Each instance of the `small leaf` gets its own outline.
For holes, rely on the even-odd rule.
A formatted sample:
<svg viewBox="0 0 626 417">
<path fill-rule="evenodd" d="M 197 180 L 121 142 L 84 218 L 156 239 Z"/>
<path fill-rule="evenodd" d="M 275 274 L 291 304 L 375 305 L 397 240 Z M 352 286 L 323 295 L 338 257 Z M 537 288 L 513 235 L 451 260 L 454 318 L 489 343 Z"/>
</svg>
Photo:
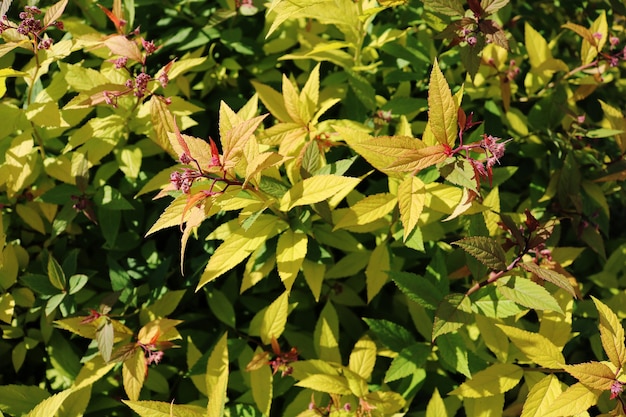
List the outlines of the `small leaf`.
<svg viewBox="0 0 626 417">
<path fill-rule="evenodd" d="M 43 20 L 43 26 L 46 27 L 58 20 L 62 15 L 68 3 L 68 0 L 61 0 L 48 8 L 45 13 Z"/>
<path fill-rule="evenodd" d="M 306 234 L 302 233 L 294 233 L 290 228 L 279 236 L 276 251 L 276 258 L 279 275 L 287 290 L 289 291 L 299 272 L 307 253 L 307 245 L 308 239 Z"/>
<path fill-rule="evenodd" d="M 506 256 L 504 251 L 495 239 L 483 236 L 475 236 L 466 238 L 453 242 L 455 245 L 459 246 L 487 267 L 495 271 L 505 271 L 507 267 L 506 262 Z"/>
<path fill-rule="evenodd" d="M 568 373 L 578 379 L 584 385 L 591 389 L 606 391 L 610 390 L 612 385 L 616 379 L 616 374 L 606 364 L 598 362 L 588 362 L 586 363 L 571 365 L 567 365 L 563 367 Z"/>
<path fill-rule="evenodd" d="M 414 336 L 405 328 L 398 324 L 391 321 L 367 318 L 364 318 L 364 320 L 370 328 L 370 329 L 379 340 L 383 344 L 393 351 L 396 352 L 401 352 L 405 347 L 415 343 Z"/>
<path fill-rule="evenodd" d="M 367 296 L 368 302 L 371 302 L 374 297 L 378 294 L 389 278 L 389 271 L 391 268 L 391 254 L 386 243 L 383 242 L 377 246 L 371 254 L 368 264 L 365 271 L 366 278 Z"/>
<path fill-rule="evenodd" d="M 425 417 L 448 417 L 449 415 L 446 408 L 445 404 L 439 393 L 438 389 L 435 387 L 433 394 L 428 403 L 426 408 L 426 412 Z"/>
<path fill-rule="evenodd" d="M 54 287 L 62 291 L 65 291 L 67 286 L 67 279 L 64 272 L 61 267 L 59 263 L 50 255 L 48 259 L 48 263 L 47 270 L 50 281 Z"/>
<path fill-rule="evenodd" d="M 470 398 L 482 398 L 504 393 L 515 387 L 519 382 L 523 375 L 523 371 L 521 367 L 511 364 L 503 364 L 497 363 L 473 375 L 473 377 L 462 384 L 456 389 L 450 392 L 449 395 L 459 395 Z"/>
<path fill-rule="evenodd" d="M 459 17 L 463 16 L 465 12 L 462 2 L 459 0 L 425 0 L 424 6 L 434 11 L 444 14 L 448 16 Z"/>
<path fill-rule="evenodd" d="M 112 54 L 123 56 L 133 60 L 137 62 L 143 62 L 143 57 L 136 42 L 129 40 L 126 36 L 122 35 L 115 35 L 110 37 L 109 37 L 104 41 L 104 45 L 111 50 Z"/>
<path fill-rule="evenodd" d="M 447 82 L 439 67 L 437 60 L 435 60 L 430 79 L 428 95 L 429 115 L 429 124 L 433 134 L 438 143 L 442 145 L 454 146 L 457 135 L 457 129 L 458 107 L 455 103 Z"/>
<path fill-rule="evenodd" d="M 202 417 L 206 415 L 198 407 L 187 405 L 180 405 L 167 402 L 155 401 L 135 401 L 123 400 L 121 401 L 141 417 Z"/>
<path fill-rule="evenodd" d="M 576 297 L 576 292 L 570 283 L 567 277 L 553 270 L 547 269 L 540 266 L 532 262 L 525 262 L 520 264 L 521 267 L 527 271 L 532 273 L 538 277 L 546 281 L 550 282 L 563 289 L 569 293 L 574 297 Z"/>
<path fill-rule="evenodd" d="M 273 301 L 265 311 L 261 325 L 260 334 L 262 340 L 264 344 L 269 344 L 274 339 L 280 338 L 285 328 L 289 311 L 289 304 L 288 300 L 289 296 L 289 291 L 286 291 Z"/>
<path fill-rule="evenodd" d="M 347 395 L 352 394 L 347 381 L 344 377 L 331 375 L 315 374 L 307 377 L 297 383 L 296 386 L 312 389 L 313 390 L 330 394 Z"/>
<path fill-rule="evenodd" d="M 424 184 L 420 179 L 414 176 L 410 176 L 403 181 L 398 188 L 398 204 L 402 223 L 404 227 L 403 239 L 404 243 L 415 228 L 422 213 L 426 196 Z"/>
<path fill-rule="evenodd" d="M 626 359 L 626 348 L 624 342 L 624 329 L 621 324 L 621 321 L 615 313 L 606 305 L 592 295 L 592 299 L 598 311 L 600 322 L 599 329 L 603 348 L 612 364 L 619 370 Z"/>
<path fill-rule="evenodd" d="M 358 225 L 364 225 L 375 221 L 387 215 L 397 204 L 397 199 L 393 194 L 387 193 L 376 194 L 370 195 L 360 200 L 348 209 L 346 213 L 335 225 L 333 230 L 337 230 L 343 228 L 347 228 Z"/>
</svg>

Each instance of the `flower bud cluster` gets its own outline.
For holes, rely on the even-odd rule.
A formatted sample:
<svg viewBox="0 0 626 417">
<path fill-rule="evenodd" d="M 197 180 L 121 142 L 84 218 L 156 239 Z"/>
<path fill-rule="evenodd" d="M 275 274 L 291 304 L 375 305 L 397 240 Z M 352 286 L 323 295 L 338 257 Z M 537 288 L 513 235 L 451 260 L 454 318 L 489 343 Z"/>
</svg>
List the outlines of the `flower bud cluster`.
<svg viewBox="0 0 626 417">
<path fill-rule="evenodd" d="M 189 194 L 194 181 L 199 178 L 205 176 L 197 170 L 186 168 L 181 171 L 175 171 L 170 174 L 170 181 L 177 191 L 179 190 L 186 194 Z"/>
<path fill-rule="evenodd" d="M 63 31 L 65 25 L 60 21 L 55 21 L 45 27 L 43 23 L 37 16 L 41 15 L 42 11 L 38 8 L 34 6 L 25 6 L 24 11 L 20 12 L 19 15 L 20 23 L 16 26 L 11 22 L 8 19 L 6 15 L 2 16 L 0 23 L 0 33 L 8 29 L 14 29 L 20 34 L 26 36 L 31 36 L 36 42 L 37 49 L 42 49 L 47 50 L 52 46 L 53 40 L 49 38 L 42 38 L 41 35 L 49 26 L 53 26 Z"/>
</svg>

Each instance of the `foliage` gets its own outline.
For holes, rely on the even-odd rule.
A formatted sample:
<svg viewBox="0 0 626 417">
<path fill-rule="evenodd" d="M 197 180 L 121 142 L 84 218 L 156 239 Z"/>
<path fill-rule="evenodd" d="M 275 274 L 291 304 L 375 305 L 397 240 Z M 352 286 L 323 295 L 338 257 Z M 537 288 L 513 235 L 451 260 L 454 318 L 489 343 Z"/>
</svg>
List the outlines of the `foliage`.
<svg viewBox="0 0 626 417">
<path fill-rule="evenodd" d="M 135 415 L 146 416 L 469 416 L 510 415 L 533 416 L 626 415 L 624 399 L 626 348 L 624 343 L 626 240 L 623 232 L 626 170 L 624 5 L 614 1 L 522 2 L 511 0 L 339 0 L 176 2 L 164 4 L 143 0 L 114 0 L 106 4 L 64 0 L 39 7 L 1 2 L 0 111 L 6 121 L 0 127 L 0 329 L 0 415 L 21 416 Z"/>
</svg>

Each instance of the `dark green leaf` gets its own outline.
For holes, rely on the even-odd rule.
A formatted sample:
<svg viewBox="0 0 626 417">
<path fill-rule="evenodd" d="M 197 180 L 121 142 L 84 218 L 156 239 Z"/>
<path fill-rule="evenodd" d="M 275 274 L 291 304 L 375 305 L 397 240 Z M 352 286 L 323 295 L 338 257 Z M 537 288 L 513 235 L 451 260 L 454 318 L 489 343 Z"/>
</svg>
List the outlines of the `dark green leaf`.
<svg viewBox="0 0 626 417">
<path fill-rule="evenodd" d="M 362 319 L 367 323 L 374 335 L 386 346 L 395 352 L 400 352 L 405 348 L 415 343 L 414 337 L 403 327 L 398 324 L 391 321 L 367 318 Z"/>
<path fill-rule="evenodd" d="M 432 340 L 434 341 L 438 336 L 455 331 L 464 325 L 473 322 L 473 315 L 469 299 L 465 295 L 452 293 L 446 296 L 441 302 L 437 310 L 433 326 Z"/>
<path fill-rule="evenodd" d="M 413 344 L 402 349 L 392 362 L 385 375 L 384 382 L 390 382 L 412 375 L 416 370 L 422 368 L 431 352 L 431 347 L 425 344 Z"/>
<path fill-rule="evenodd" d="M 436 310 L 439 304 L 444 297 L 444 294 L 430 282 L 424 278 L 418 275 L 412 273 L 395 271 L 390 271 L 389 274 L 391 278 L 402 292 L 410 299 L 421 305 L 425 308 L 432 311 Z"/>
<path fill-rule="evenodd" d="M 467 237 L 452 243 L 459 246 L 486 266 L 495 271 L 503 271 L 507 269 L 506 260 L 506 256 L 504 251 L 500 245 L 493 238 L 482 236 Z"/>
</svg>

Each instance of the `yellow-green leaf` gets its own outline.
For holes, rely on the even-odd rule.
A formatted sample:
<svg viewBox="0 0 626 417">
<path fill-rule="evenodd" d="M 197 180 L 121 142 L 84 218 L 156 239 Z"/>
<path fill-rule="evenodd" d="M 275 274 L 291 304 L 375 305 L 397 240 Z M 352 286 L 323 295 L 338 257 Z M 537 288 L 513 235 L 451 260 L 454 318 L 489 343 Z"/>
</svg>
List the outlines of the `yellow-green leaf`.
<svg viewBox="0 0 626 417">
<path fill-rule="evenodd" d="M 325 264 L 313 262 L 305 259 L 302 265 L 302 270 L 305 280 L 311 291 L 316 301 L 318 303 L 326 270 Z"/>
<path fill-rule="evenodd" d="M 502 325 L 497 325 L 518 348 L 527 358 L 540 366 L 548 368 L 554 368 L 561 369 L 565 364 L 565 360 L 560 349 L 556 346 L 547 338 L 537 333 L 533 333 L 510 326 Z"/>
<path fill-rule="evenodd" d="M 592 299 L 598 311 L 600 322 L 599 330 L 603 347 L 610 361 L 616 368 L 620 369 L 626 359 L 626 348 L 624 342 L 625 336 L 621 321 L 613 311 L 605 304 L 596 298 L 592 296 Z"/>
<path fill-rule="evenodd" d="M 616 374 L 606 364 L 599 362 L 589 362 L 573 365 L 567 365 L 563 367 L 568 373 L 578 379 L 583 384 L 589 388 L 599 390 L 610 390 L 611 386 L 616 379 Z"/>
<path fill-rule="evenodd" d="M 531 388 L 523 406 L 521 417 L 544 417 L 550 405 L 562 392 L 558 378 L 553 374 L 546 376 L 534 385 Z"/>
<path fill-rule="evenodd" d="M 339 349 L 339 321 L 336 310 L 329 301 L 324 307 L 316 324 L 313 336 L 314 343 L 314 347 L 317 353 L 319 359 L 329 362 L 341 363 L 341 355 Z"/>
<path fill-rule="evenodd" d="M 355 373 L 361 376 L 363 379 L 368 380 L 370 377 L 375 365 L 377 351 L 375 342 L 365 335 L 358 340 L 350 354 L 348 368 Z"/>
<path fill-rule="evenodd" d="M 207 364 L 206 379 L 207 391 L 209 399 L 207 407 L 207 417 L 222 417 L 224 414 L 224 408 L 226 401 L 226 393 L 228 378 L 228 365 L 229 361 L 227 341 L 227 333 L 225 333 L 216 344 L 208 359 Z"/>
<path fill-rule="evenodd" d="M 507 269 L 506 260 L 506 255 L 500 244 L 495 239 L 484 236 L 471 236 L 454 242 L 452 243 L 459 246 L 464 250 L 490 269 L 497 271 L 503 271 Z"/>
<path fill-rule="evenodd" d="M 46 234 L 45 226 L 43 220 L 38 212 L 33 208 L 27 205 L 23 204 L 17 204 L 15 208 L 18 215 L 29 227 L 33 229 L 42 234 Z"/>
<path fill-rule="evenodd" d="M 250 384 L 253 398 L 257 407 L 264 415 L 269 416 L 273 392 L 273 376 L 270 367 L 266 364 L 263 365 L 251 371 L 250 372 Z M 258 346 L 256 353 L 263 353 L 262 349 Z"/>
<path fill-rule="evenodd" d="M 295 280 L 302 265 L 307 252 L 307 245 L 308 239 L 306 234 L 302 233 L 296 233 L 290 229 L 288 229 L 280 235 L 278 239 L 276 253 L 277 266 L 280 278 L 289 292 Z"/>
<path fill-rule="evenodd" d="M 466 417 L 494 417 L 502 414 L 504 407 L 504 394 L 498 394 L 484 398 L 464 398 L 463 403 Z"/>
<path fill-rule="evenodd" d="M 397 199 L 393 194 L 387 193 L 381 193 L 368 196 L 359 201 L 347 210 L 346 214 L 336 223 L 334 230 L 351 227 L 357 225 L 365 225 L 381 218 L 388 214 L 397 205 Z"/>
<path fill-rule="evenodd" d="M 433 134 L 439 144 L 453 147 L 455 143 L 457 135 L 457 127 L 458 109 L 454 101 L 448 84 L 444 76 L 439 67 L 436 59 L 431 72 L 428 95 L 429 117 L 429 123 Z"/>
<path fill-rule="evenodd" d="M 345 195 L 357 186 L 361 180 L 357 178 L 332 175 L 316 175 L 295 184 L 282 198 L 280 204 L 280 210 L 287 211 L 294 207 L 313 204 L 325 200 L 338 194 Z"/>
<path fill-rule="evenodd" d="M 591 63 L 602 49 L 608 38 L 608 25 L 606 17 L 606 13 L 603 9 L 598 17 L 595 21 L 594 21 L 589 30 L 593 36 L 600 34 L 599 40 L 594 38 L 594 43 L 590 42 L 586 39 L 583 39 L 581 50 L 581 54 L 582 64 L 585 65 Z"/>
<path fill-rule="evenodd" d="M 391 267 L 391 255 L 386 243 L 383 242 L 374 249 L 370 256 L 369 262 L 365 270 L 367 291 L 367 298 L 369 303 L 377 295 L 389 278 L 389 271 Z"/>
<path fill-rule="evenodd" d="M 139 395 L 144 383 L 147 371 L 147 365 L 143 350 L 137 346 L 133 352 L 132 356 L 123 363 L 122 371 L 123 383 L 124 389 L 130 400 L 136 401 L 139 397 Z"/>
<path fill-rule="evenodd" d="M 533 262 L 524 262 L 519 264 L 522 268 L 529 272 L 546 281 L 550 282 L 563 289 L 569 293 L 574 297 L 576 297 L 576 293 L 572 285 L 569 281 L 567 277 L 563 275 L 556 271 L 542 267 Z"/>
<path fill-rule="evenodd" d="M 424 184 L 420 179 L 414 176 L 409 176 L 398 186 L 398 204 L 400 213 L 400 217 L 404 227 L 403 241 L 405 241 L 416 226 L 424 207 L 425 197 L 426 199 Z"/>
<path fill-rule="evenodd" d="M 15 306 L 15 301 L 10 293 L 7 293 L 0 295 L 0 320 L 8 324 L 11 324 Z"/>
<path fill-rule="evenodd" d="M 25 416 L 27 417 L 47 417 L 54 416 L 64 402 L 75 390 L 71 388 L 60 392 L 42 401 L 33 409 Z"/>
<path fill-rule="evenodd" d="M 325 393 L 343 395 L 347 395 L 352 393 L 347 381 L 343 376 L 339 376 L 320 374 L 314 374 L 316 375 L 311 375 L 298 382 L 296 385 L 302 387 Z"/>
<path fill-rule="evenodd" d="M 289 304 L 288 300 L 289 296 L 289 291 L 286 291 L 273 301 L 264 312 L 264 313 L 260 328 L 260 335 L 264 344 L 270 344 L 273 338 L 278 339 L 282 334 L 285 328 L 289 311 Z"/>
<path fill-rule="evenodd" d="M 211 257 L 198 284 L 197 289 L 203 286 L 239 264 L 266 241 L 286 228 L 286 224 L 274 216 L 261 214 L 256 220 L 247 230 L 241 228 L 235 231 L 219 246 Z"/>
<path fill-rule="evenodd" d="M 460 395 L 464 397 L 475 398 L 482 398 L 504 393 L 515 387 L 519 382 L 523 375 L 523 371 L 521 367 L 511 364 L 505 364 L 497 363 L 481 371 L 474 374 L 473 377 L 462 384 L 457 388 L 449 393 L 451 395 Z"/>
<path fill-rule="evenodd" d="M 448 417 L 448 413 L 442 398 L 437 388 L 435 387 L 433 394 L 427 405 L 425 417 Z"/>
<path fill-rule="evenodd" d="M 223 150 L 223 163 L 225 168 L 234 167 L 236 164 L 238 156 L 243 152 L 244 147 L 263 120 L 267 115 L 262 115 L 235 125 L 232 129 L 228 130 L 225 135 L 221 137 L 221 141 Z"/>
<path fill-rule="evenodd" d="M 561 394 L 551 403 L 543 417 L 575 416 L 586 411 L 592 406 L 596 404 L 602 391 L 594 390 L 587 387 L 581 383 L 576 383 L 568 388 L 566 391 Z"/>
<path fill-rule="evenodd" d="M 268 86 L 252 80 L 251 82 L 263 104 L 277 120 L 283 123 L 292 121 L 286 109 L 282 95 L 272 88 Z"/>
<path fill-rule="evenodd" d="M 320 68 L 319 62 L 311 71 L 305 84 L 300 93 L 299 102 L 300 100 L 301 113 L 303 117 L 308 123 L 314 115 L 318 105 L 320 84 L 319 80 L 320 76 L 319 72 Z"/>
<path fill-rule="evenodd" d="M 141 417 L 203 417 L 206 415 L 200 407 L 189 405 L 179 405 L 168 402 L 154 401 L 133 401 L 123 400 L 121 401 Z"/>
</svg>

